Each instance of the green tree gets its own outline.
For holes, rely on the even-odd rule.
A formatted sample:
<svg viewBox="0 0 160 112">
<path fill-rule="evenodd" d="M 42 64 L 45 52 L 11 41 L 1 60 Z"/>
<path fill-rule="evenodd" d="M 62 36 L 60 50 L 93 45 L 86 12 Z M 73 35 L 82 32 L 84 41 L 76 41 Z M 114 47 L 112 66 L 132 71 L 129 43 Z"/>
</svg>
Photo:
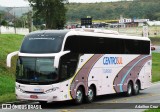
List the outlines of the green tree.
<svg viewBox="0 0 160 112">
<path fill-rule="evenodd" d="M 1 12 L 0 15 L 0 25 L 1 27 L 2 16 Z"/>
<path fill-rule="evenodd" d="M 20 18 L 20 19 L 22 23 L 22 27 L 26 28 L 27 26 L 28 28 L 28 23 L 27 19 L 28 21 L 27 14 L 29 13 L 24 13 Z"/>
<path fill-rule="evenodd" d="M 47 30 L 48 29 L 58 29 L 63 28 L 64 25 L 66 20 L 66 15 L 65 17 L 66 12 L 66 8 L 64 6 L 63 0 L 29 0 L 30 3 L 33 8 L 34 12 L 35 12 L 33 17 L 37 19 L 41 19 L 39 20 L 43 19 L 44 23 L 45 22 Z"/>
<path fill-rule="evenodd" d="M 2 20 L 1 23 L 2 26 L 8 26 L 8 22 L 6 20 Z"/>
</svg>

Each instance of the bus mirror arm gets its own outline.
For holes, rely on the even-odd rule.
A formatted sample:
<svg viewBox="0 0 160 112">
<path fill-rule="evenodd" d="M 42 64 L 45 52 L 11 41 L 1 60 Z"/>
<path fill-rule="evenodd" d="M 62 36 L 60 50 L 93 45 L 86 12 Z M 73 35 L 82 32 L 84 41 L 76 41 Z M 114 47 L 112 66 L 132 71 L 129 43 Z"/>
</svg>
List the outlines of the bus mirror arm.
<svg viewBox="0 0 160 112">
<path fill-rule="evenodd" d="M 7 67 L 9 67 L 10 69 L 11 65 L 11 61 L 12 57 L 18 54 L 19 52 L 20 51 L 17 51 L 13 52 L 7 55 L 7 57 L 6 61 Z"/>
<path fill-rule="evenodd" d="M 64 51 L 60 53 L 59 54 L 59 55 L 55 57 L 55 61 L 54 66 L 56 68 L 58 68 L 59 64 L 60 57 L 71 52 L 72 51 Z"/>
</svg>

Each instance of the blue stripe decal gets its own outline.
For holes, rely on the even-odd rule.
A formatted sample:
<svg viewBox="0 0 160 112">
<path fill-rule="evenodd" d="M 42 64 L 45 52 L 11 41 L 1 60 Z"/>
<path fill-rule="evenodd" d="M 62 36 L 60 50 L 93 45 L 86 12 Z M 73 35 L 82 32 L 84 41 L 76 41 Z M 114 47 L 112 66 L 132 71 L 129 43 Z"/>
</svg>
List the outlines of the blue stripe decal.
<svg viewBox="0 0 160 112">
<path fill-rule="evenodd" d="M 146 56 L 142 58 L 133 65 L 124 76 L 122 79 L 120 85 L 121 83 L 120 88 L 120 92 L 123 92 L 122 84 L 123 84 L 126 78 L 133 68 L 142 60 L 150 56 Z"/>
</svg>

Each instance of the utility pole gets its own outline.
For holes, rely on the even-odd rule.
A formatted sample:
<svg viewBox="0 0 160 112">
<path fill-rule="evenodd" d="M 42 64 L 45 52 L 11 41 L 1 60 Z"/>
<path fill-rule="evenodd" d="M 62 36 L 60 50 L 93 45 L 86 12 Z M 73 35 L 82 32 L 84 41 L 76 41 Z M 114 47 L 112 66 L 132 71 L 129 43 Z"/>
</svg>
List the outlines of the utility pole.
<svg viewBox="0 0 160 112">
<path fill-rule="evenodd" d="M 29 32 L 32 32 L 33 30 L 33 11 L 31 10 L 28 14 L 28 20 Z"/>
<path fill-rule="evenodd" d="M 15 6 L 14 9 L 14 29 L 16 35 L 16 23 L 15 10 Z"/>
<path fill-rule="evenodd" d="M 33 30 L 33 10 L 31 10 L 31 24 L 30 22 L 31 26 L 31 33 Z"/>
</svg>

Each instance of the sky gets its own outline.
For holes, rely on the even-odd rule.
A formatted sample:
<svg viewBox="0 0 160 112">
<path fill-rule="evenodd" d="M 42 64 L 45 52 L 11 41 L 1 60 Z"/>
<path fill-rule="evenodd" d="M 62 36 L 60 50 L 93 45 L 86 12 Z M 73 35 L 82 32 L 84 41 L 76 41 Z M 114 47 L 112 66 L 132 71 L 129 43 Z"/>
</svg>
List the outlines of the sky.
<svg viewBox="0 0 160 112">
<path fill-rule="evenodd" d="M 0 0 L 0 6 L 11 7 L 24 7 L 29 6 L 29 5 L 28 1 L 24 0 Z"/>
<path fill-rule="evenodd" d="M 24 7 L 29 6 L 29 2 L 28 4 L 27 0 L 0 0 L 0 6 L 13 7 Z M 81 3 L 79 2 L 83 3 L 87 3 L 98 2 L 106 2 L 115 1 L 119 1 L 117 0 L 69 0 L 69 2 L 76 2 Z"/>
</svg>

